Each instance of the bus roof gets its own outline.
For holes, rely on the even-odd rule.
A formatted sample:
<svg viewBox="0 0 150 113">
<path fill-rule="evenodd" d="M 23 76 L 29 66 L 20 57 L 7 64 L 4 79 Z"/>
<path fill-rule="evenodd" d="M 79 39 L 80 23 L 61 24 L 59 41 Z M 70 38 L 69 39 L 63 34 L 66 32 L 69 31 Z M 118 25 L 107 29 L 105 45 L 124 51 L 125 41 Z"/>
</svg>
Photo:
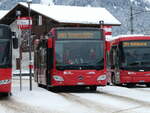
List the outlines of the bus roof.
<svg viewBox="0 0 150 113">
<path fill-rule="evenodd" d="M 129 40 L 127 41 L 132 40 L 150 40 L 150 35 L 148 36 L 149 35 L 136 34 L 134 35 L 121 35 L 111 38 L 113 39 L 109 41 L 114 42 L 126 41 Z"/>
</svg>

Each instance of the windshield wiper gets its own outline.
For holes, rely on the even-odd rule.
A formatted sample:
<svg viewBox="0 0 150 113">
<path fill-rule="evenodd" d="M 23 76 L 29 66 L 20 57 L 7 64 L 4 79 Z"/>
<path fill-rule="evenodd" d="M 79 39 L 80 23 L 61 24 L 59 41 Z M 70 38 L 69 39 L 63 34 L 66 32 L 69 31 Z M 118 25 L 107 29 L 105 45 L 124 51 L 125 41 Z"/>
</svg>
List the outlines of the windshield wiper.
<svg viewBox="0 0 150 113">
<path fill-rule="evenodd" d="M 140 62 L 131 62 L 133 63 L 130 63 L 127 65 L 134 66 L 140 65 Z"/>
<path fill-rule="evenodd" d="M 144 61 L 134 61 L 136 62 L 129 63 L 129 65 L 134 66 L 141 65 L 150 64 L 150 62 Z"/>
</svg>

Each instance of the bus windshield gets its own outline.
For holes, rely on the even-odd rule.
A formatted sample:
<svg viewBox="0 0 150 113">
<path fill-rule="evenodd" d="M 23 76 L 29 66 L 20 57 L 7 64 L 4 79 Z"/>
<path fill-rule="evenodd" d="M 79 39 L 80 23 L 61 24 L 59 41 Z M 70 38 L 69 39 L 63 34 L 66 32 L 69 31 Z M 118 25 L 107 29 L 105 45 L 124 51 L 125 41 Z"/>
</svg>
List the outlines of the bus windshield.
<svg viewBox="0 0 150 113">
<path fill-rule="evenodd" d="M 133 41 L 131 42 L 127 42 L 123 43 L 123 45 L 122 52 L 123 52 L 121 56 L 122 58 L 121 57 L 122 62 L 121 60 L 122 64 L 122 67 L 130 67 L 133 68 L 131 67 L 135 68 L 136 66 L 137 70 L 139 66 L 139 69 L 142 68 L 146 67 L 144 68 L 150 67 L 150 41 Z"/>
<path fill-rule="evenodd" d="M 80 69 L 78 68 L 85 69 L 97 69 L 95 68 L 102 69 L 104 66 L 104 42 L 99 40 L 57 40 L 56 43 L 56 68 L 60 68 L 75 69 Z"/>
<path fill-rule="evenodd" d="M 11 56 L 10 45 L 10 41 L 3 39 L 1 39 L 0 42 L 0 66 L 3 66 L 11 64 L 10 63 Z"/>
</svg>

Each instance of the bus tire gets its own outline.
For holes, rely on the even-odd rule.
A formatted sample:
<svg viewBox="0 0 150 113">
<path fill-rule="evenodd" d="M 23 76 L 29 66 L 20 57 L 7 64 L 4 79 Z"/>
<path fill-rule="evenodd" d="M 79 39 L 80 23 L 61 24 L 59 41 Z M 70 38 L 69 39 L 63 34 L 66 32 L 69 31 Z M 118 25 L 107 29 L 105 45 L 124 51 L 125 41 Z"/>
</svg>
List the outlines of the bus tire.
<svg viewBox="0 0 150 113">
<path fill-rule="evenodd" d="M 51 87 L 47 86 L 46 85 L 46 89 L 49 91 L 53 90 L 52 89 Z"/>
<path fill-rule="evenodd" d="M 52 93 L 55 89 L 55 87 L 51 87 L 50 85 L 47 85 L 46 88 L 48 91 L 52 91 Z"/>
<path fill-rule="evenodd" d="M 127 87 L 130 88 L 136 87 L 134 86 L 137 84 L 132 83 L 127 83 Z"/>
<path fill-rule="evenodd" d="M 146 86 L 149 87 L 150 87 L 150 83 L 146 83 Z"/>
<path fill-rule="evenodd" d="M 96 91 L 97 87 L 98 86 L 90 86 L 90 91 Z"/>
<path fill-rule="evenodd" d="M 111 81 L 112 85 L 116 85 L 115 81 L 115 77 L 113 73 L 112 75 L 111 77 Z"/>
<path fill-rule="evenodd" d="M 11 92 L 7 92 L 5 93 L 1 93 L 2 98 L 3 97 L 7 97 L 11 96 Z"/>
<path fill-rule="evenodd" d="M 43 87 L 43 85 L 38 83 L 38 87 Z"/>
</svg>

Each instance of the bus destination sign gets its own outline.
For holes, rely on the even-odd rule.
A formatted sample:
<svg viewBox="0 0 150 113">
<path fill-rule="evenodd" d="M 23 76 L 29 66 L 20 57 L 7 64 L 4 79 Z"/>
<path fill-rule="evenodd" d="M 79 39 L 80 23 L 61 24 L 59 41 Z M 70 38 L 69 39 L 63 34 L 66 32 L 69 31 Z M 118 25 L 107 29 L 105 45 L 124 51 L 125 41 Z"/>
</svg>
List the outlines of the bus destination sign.
<svg viewBox="0 0 150 113">
<path fill-rule="evenodd" d="M 141 47 L 146 46 L 150 46 L 150 43 L 149 43 L 145 41 L 140 41 L 142 42 L 138 41 L 133 41 L 129 42 L 123 42 L 123 47 L 138 47 L 136 46 L 140 47 L 143 46 Z"/>
<path fill-rule="evenodd" d="M 62 31 L 57 31 L 57 38 L 60 39 L 100 39 L 101 35 L 100 37 L 100 31 L 96 30 L 67 30 L 69 31 L 65 30 L 60 30 Z"/>
</svg>

